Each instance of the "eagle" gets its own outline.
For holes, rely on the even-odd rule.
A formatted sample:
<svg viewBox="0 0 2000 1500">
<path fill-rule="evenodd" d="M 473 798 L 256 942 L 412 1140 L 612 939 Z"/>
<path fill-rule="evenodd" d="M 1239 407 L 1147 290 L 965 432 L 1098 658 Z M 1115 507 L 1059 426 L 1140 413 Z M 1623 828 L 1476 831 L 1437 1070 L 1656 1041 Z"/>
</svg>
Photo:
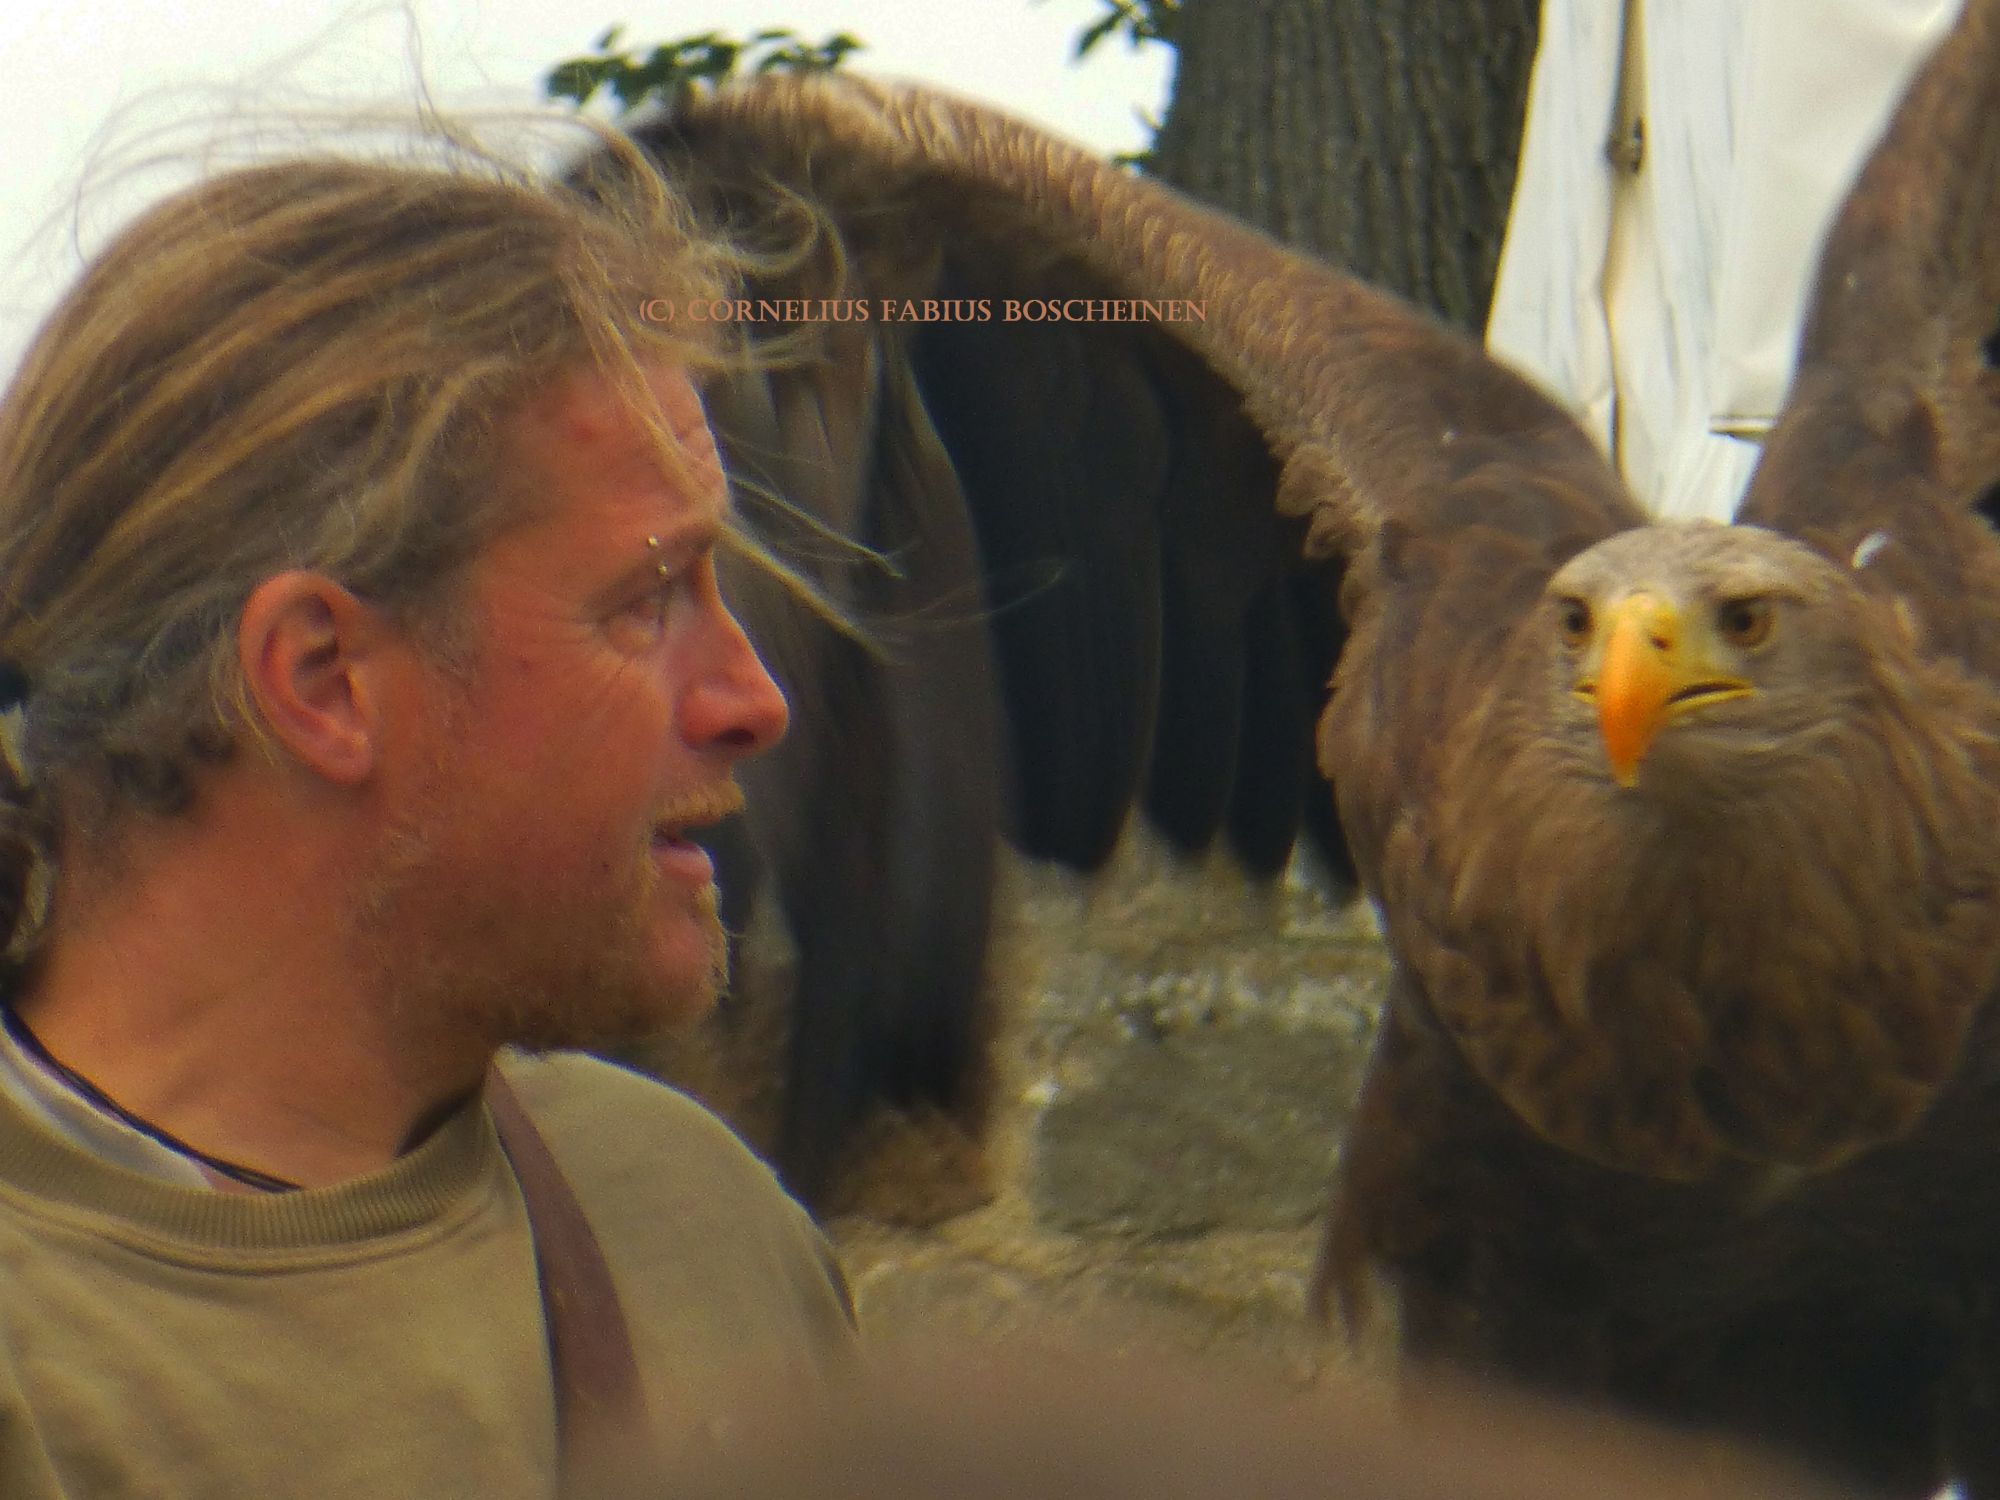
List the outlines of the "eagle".
<svg viewBox="0 0 2000 1500">
<path fill-rule="evenodd" d="M 736 602 L 795 704 L 794 740 L 756 768 L 748 815 L 717 847 L 733 907 L 773 894 L 800 954 L 777 1157 L 795 1188 L 820 1195 L 867 1107 L 882 1100 L 975 1111 L 992 1018 L 979 994 L 998 828 L 1031 853 L 1094 867 L 1136 805 L 1186 848 L 1226 835 L 1254 869 L 1274 870 L 1302 835 L 1348 870 L 1379 911 L 1395 973 L 1335 1188 L 1317 1287 L 1353 1323 L 1387 1294 L 1408 1356 L 1761 1441 L 1879 1493 L 2000 1496 L 2000 646 L 2000 4 L 1975 0 L 1913 84 L 1830 230 L 1789 398 L 1734 523 L 1654 524 L 1570 415 L 1471 341 L 1386 294 L 1017 121 L 945 95 L 851 78 L 775 79 L 689 96 L 636 133 L 696 212 L 758 253 L 738 318 L 759 359 L 707 395 L 748 523 L 838 608 L 816 612 L 754 569 L 735 579 Z"/>
</svg>

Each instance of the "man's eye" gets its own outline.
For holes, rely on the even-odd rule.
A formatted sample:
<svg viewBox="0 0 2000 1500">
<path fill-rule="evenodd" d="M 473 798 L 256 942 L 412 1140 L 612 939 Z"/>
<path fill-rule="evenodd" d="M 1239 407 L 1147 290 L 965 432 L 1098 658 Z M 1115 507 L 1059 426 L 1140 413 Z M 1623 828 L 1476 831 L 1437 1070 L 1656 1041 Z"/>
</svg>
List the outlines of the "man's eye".
<svg viewBox="0 0 2000 1500">
<path fill-rule="evenodd" d="M 674 604 L 685 589 L 680 579 L 664 579 L 650 590 L 640 603 L 642 613 L 658 625 L 664 626 Z"/>
<path fill-rule="evenodd" d="M 654 634 L 665 633 L 676 602 L 686 593 L 688 580 L 686 574 L 676 574 L 661 578 L 627 607 L 626 615 L 641 627 Z"/>
</svg>

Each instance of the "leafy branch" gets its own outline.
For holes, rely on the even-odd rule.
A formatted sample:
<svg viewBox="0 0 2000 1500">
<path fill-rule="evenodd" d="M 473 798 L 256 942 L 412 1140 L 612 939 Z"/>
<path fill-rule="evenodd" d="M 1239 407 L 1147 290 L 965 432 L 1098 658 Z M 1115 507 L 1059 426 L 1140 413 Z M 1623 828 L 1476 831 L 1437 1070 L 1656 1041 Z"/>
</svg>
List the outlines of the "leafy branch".
<svg viewBox="0 0 2000 1500">
<path fill-rule="evenodd" d="M 591 55 L 563 60 L 543 80 L 544 93 L 551 99 L 568 99 L 580 108 L 604 90 L 615 97 L 620 114 L 628 113 L 651 99 L 669 99 L 695 83 L 712 85 L 734 77 L 775 72 L 808 73 L 831 71 L 863 45 L 844 31 L 813 44 L 789 29 L 763 29 L 742 42 L 713 31 L 655 46 L 643 56 L 619 49 L 622 27 L 614 26 L 598 39 Z"/>
<path fill-rule="evenodd" d="M 1122 31 L 1133 49 L 1152 41 L 1174 46 L 1174 32 L 1182 0 L 1101 0 L 1106 12 L 1078 35 L 1074 56 L 1080 61 L 1102 42 Z"/>
<path fill-rule="evenodd" d="M 543 79 L 544 93 L 551 99 L 568 99 L 580 108 L 605 91 L 615 98 L 619 114 L 627 114 L 652 99 L 668 100 L 695 84 L 711 86 L 736 77 L 777 72 L 805 74 L 835 70 L 864 44 L 844 31 L 813 44 L 791 29 L 764 29 L 741 41 L 713 31 L 658 45 L 643 53 L 620 48 L 623 26 L 613 26 L 596 41 L 592 54 L 560 61 Z M 1073 57 L 1080 62 L 1107 39 L 1122 34 L 1134 49 L 1148 43 L 1175 44 L 1175 28 L 1183 0 L 1100 0 L 1105 11 L 1077 37 Z M 1114 158 L 1124 165 L 1146 166 L 1149 150 Z M 1156 135 L 1160 122 L 1142 113 L 1141 120 Z"/>
</svg>

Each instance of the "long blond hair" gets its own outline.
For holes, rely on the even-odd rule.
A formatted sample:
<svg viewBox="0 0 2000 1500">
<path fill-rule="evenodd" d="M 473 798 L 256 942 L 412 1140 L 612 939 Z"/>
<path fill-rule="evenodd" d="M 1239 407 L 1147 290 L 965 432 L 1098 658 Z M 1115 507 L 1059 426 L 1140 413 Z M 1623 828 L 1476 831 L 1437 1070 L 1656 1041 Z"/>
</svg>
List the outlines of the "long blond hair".
<svg viewBox="0 0 2000 1500">
<path fill-rule="evenodd" d="M 703 233 L 630 144 L 607 133 L 585 191 L 472 150 L 442 164 L 305 158 L 234 169 L 174 196 L 135 221 L 97 258 L 38 334 L 0 408 L 0 696 L 18 700 L 8 720 L 13 775 L 0 784 L 0 942 L 17 931 L 30 874 L 54 860 L 58 839 L 92 837 L 122 811 L 178 812 L 192 801 L 198 765 L 226 757 L 258 731 L 235 659 L 234 624 L 257 582 L 288 567 L 316 568 L 391 612 L 442 651 L 450 646 L 451 582 L 532 500 L 490 478 L 493 427 L 532 385 L 580 362 L 608 371 L 657 424 L 641 367 L 663 358 L 701 375 L 737 357 L 706 323 L 649 323 L 641 308 L 725 296 L 742 268 L 739 251 Z M 668 463 L 678 450 L 662 426 L 657 435 Z"/>
</svg>

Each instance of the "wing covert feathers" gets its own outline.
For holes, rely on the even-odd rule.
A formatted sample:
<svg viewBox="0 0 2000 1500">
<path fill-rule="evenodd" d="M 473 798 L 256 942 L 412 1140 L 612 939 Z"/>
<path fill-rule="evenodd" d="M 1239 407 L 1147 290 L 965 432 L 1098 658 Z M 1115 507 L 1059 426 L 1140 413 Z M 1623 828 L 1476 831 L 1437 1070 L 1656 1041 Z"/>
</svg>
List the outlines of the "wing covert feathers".
<svg viewBox="0 0 2000 1500">
<path fill-rule="evenodd" d="M 1463 443 L 1504 438 L 1524 463 L 1574 477 L 1560 498 L 1576 508 L 1570 527 L 1599 535 L 1643 519 L 1579 427 L 1527 381 L 1489 359 L 1476 344 L 1389 295 L 1277 244 L 1255 230 L 1014 119 L 946 95 L 847 77 L 765 81 L 692 100 L 681 117 L 695 129 L 720 129 L 754 139 L 774 174 L 799 183 L 840 217 L 865 214 L 899 187 L 931 198 L 937 219 L 952 217 L 1007 242 L 1038 239 L 1054 253 L 1076 256 L 1131 297 L 1185 300 L 1202 308 L 1203 320 L 1164 324 L 1234 386 L 1283 467 L 1276 502 L 1281 514 L 1311 517 L 1314 552 L 1350 555 L 1366 545 L 1392 516 L 1423 527 L 1428 504 L 1463 476 Z"/>
</svg>

